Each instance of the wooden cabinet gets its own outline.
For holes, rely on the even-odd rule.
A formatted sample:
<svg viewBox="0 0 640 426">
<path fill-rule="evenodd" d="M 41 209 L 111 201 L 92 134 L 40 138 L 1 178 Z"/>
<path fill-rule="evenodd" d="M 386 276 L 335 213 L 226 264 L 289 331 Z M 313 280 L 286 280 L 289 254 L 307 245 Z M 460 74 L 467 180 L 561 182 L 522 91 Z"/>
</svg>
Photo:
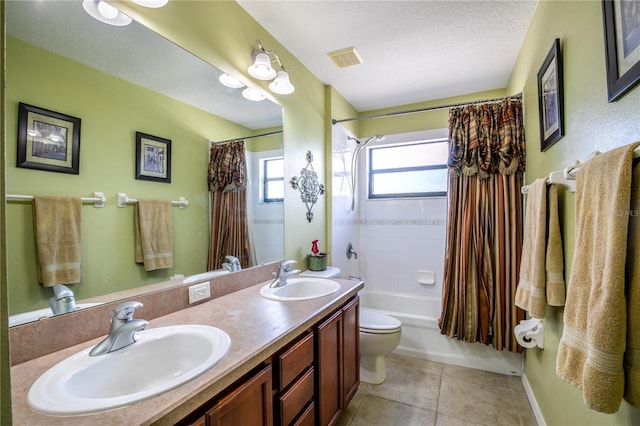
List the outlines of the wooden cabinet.
<svg viewBox="0 0 640 426">
<path fill-rule="evenodd" d="M 314 332 L 309 332 L 274 358 L 275 367 L 275 425 L 305 424 L 305 415 L 308 416 L 309 407 L 314 405 L 315 386 L 314 361 Z"/>
<path fill-rule="evenodd" d="M 272 356 L 246 376 L 239 380 L 218 396 L 202 406 L 180 422 L 179 425 L 210 426 L 253 426 L 268 425 L 299 426 L 332 425 L 336 423 L 346 406 L 357 390 L 359 383 L 359 323 L 358 318 L 359 298 L 356 296 L 301 335 L 285 348 Z"/>
<path fill-rule="evenodd" d="M 272 399 L 272 374 L 270 364 L 266 366 L 242 383 L 236 386 L 225 396 L 216 402 L 213 408 L 206 412 L 207 426 L 219 426 L 256 425 L 271 426 L 273 422 Z"/>
<path fill-rule="evenodd" d="M 343 349 L 342 353 L 343 367 L 342 389 L 343 391 L 343 407 L 346 407 L 356 392 L 360 383 L 359 330 L 359 297 L 353 299 L 342 308 L 343 320 Z"/>
<path fill-rule="evenodd" d="M 359 383 L 359 323 L 358 319 L 359 299 L 357 296 L 317 326 L 317 355 L 316 359 L 317 379 L 318 424 L 322 426 L 335 424 L 346 406 L 357 390 Z"/>
</svg>

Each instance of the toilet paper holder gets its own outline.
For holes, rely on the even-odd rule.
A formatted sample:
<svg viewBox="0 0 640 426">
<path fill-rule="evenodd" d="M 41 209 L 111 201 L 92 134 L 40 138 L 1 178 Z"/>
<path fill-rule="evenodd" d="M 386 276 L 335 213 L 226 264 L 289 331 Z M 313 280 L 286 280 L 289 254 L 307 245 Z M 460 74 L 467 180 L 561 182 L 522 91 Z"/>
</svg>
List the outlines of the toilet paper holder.
<svg viewBox="0 0 640 426">
<path fill-rule="evenodd" d="M 519 344 L 525 348 L 530 348 L 537 347 L 543 350 L 544 346 L 544 328 L 542 320 L 537 318 L 529 318 L 531 319 L 521 321 L 514 329 L 515 337 Z"/>
</svg>

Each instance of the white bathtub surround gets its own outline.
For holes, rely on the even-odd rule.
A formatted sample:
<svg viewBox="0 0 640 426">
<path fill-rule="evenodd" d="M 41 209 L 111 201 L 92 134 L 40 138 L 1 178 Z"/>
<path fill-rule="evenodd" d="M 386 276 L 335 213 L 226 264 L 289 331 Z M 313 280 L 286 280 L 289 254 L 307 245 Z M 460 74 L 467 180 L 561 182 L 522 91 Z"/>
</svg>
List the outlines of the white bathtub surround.
<svg viewBox="0 0 640 426">
<path fill-rule="evenodd" d="M 394 353 L 414 357 L 509 375 L 522 375 L 522 355 L 506 351 L 498 351 L 489 346 L 478 343 L 469 343 L 456 340 L 441 334 L 437 322 L 441 308 L 441 298 L 424 297 L 380 291 L 367 291 L 365 283 L 365 291 L 360 293 L 362 307 L 388 314 L 400 320 L 402 324 L 402 333 L 399 345 Z"/>
</svg>

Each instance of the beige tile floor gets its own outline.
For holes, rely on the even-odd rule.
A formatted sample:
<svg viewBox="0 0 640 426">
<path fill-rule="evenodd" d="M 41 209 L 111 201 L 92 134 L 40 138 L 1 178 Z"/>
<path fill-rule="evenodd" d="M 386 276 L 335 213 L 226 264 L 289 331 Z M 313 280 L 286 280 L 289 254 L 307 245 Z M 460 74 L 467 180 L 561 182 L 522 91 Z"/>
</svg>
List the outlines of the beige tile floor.
<svg viewBox="0 0 640 426">
<path fill-rule="evenodd" d="M 513 425 L 532 426 L 538 425 L 535 418 L 521 382 L 521 378 L 517 376 L 510 376 L 392 354 L 386 357 L 387 377 L 384 383 L 380 385 L 361 383 L 358 391 L 338 422 L 338 426 L 416 426 L 420 425 L 453 426 L 463 425 L 478 426 Z"/>
</svg>

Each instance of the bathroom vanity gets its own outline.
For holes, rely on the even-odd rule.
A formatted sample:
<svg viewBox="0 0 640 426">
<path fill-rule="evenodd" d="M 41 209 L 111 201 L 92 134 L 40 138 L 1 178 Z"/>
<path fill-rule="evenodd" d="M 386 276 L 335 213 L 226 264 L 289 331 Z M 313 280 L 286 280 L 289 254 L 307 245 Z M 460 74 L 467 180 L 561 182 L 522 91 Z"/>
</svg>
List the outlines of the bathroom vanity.
<svg viewBox="0 0 640 426">
<path fill-rule="evenodd" d="M 268 282 L 262 282 L 178 311 L 149 320 L 149 328 L 186 324 L 200 324 L 214 326 L 228 333 L 232 344 L 226 356 L 213 367 L 191 381 L 159 395 L 127 406 L 108 411 L 72 417 L 57 417 L 42 415 L 31 410 L 26 401 L 26 395 L 33 382 L 49 368 L 72 355 L 99 342 L 99 337 L 14 365 L 11 370 L 14 424 L 133 424 L 194 424 L 198 425 L 213 424 L 334 424 L 357 389 L 359 383 L 358 322 L 359 301 L 357 293 L 363 286 L 362 281 L 336 280 L 341 288 L 333 294 L 314 299 L 286 302 L 270 300 L 260 295 L 260 289 Z M 144 311 L 140 310 L 137 317 L 144 318 Z M 104 318 L 106 332 L 109 318 Z M 84 327 L 79 321 L 74 327 Z"/>
</svg>

